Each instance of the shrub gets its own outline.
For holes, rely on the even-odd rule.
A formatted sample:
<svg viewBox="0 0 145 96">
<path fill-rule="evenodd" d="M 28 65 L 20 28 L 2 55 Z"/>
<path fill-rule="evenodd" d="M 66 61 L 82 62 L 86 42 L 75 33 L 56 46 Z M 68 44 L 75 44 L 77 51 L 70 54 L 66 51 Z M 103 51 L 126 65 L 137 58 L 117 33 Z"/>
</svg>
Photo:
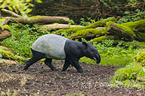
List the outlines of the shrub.
<svg viewBox="0 0 145 96">
<path fill-rule="evenodd" d="M 138 12 L 133 14 L 128 11 L 125 11 L 126 16 L 124 16 L 120 19 L 117 21 L 117 23 L 122 24 L 122 23 L 131 22 L 137 21 L 143 19 L 145 19 L 145 11 L 141 11 L 138 9 L 135 11 Z"/>
<path fill-rule="evenodd" d="M 123 68 L 118 69 L 115 73 L 113 77 L 111 78 L 112 80 L 113 86 L 129 86 L 139 88 L 145 89 L 145 84 L 144 86 L 145 82 L 145 71 L 144 62 L 141 62 L 145 60 L 145 52 L 141 52 L 143 53 L 139 53 L 134 57 L 137 62 L 132 63 Z"/>
</svg>

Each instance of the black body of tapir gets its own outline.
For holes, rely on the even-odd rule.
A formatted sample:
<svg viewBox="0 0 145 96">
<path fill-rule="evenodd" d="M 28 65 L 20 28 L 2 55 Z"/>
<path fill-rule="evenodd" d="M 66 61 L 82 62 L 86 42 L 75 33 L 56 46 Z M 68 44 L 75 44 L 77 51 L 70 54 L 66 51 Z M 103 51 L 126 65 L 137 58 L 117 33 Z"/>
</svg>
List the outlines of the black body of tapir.
<svg viewBox="0 0 145 96">
<path fill-rule="evenodd" d="M 81 67 L 78 62 L 81 57 L 85 56 L 89 58 L 93 59 L 97 62 L 95 63 L 100 63 L 101 59 L 101 58 L 97 50 L 92 44 L 92 43 L 81 42 L 77 42 L 66 38 L 58 35 L 52 34 L 47 34 L 38 38 L 33 44 L 31 48 L 32 54 L 32 58 L 28 60 L 28 61 L 25 67 L 24 66 L 24 70 L 27 70 L 29 66 L 30 66 L 34 63 L 43 58 L 46 58 L 44 62 L 45 64 L 53 70 L 57 70 L 56 69 L 51 63 L 53 58 L 54 59 L 64 59 L 65 61 L 62 71 L 64 71 L 68 68 L 70 64 L 76 68 L 78 72 L 83 73 L 83 71 Z"/>
</svg>

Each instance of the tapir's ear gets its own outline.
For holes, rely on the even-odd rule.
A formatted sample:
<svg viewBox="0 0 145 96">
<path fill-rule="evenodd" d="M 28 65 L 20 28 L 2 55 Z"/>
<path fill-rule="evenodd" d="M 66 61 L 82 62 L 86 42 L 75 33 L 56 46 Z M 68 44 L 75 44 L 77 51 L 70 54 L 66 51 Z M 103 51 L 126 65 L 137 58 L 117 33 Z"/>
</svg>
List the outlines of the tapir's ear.
<svg viewBox="0 0 145 96">
<path fill-rule="evenodd" d="M 93 45 L 93 41 L 91 39 L 90 43 Z"/>
<path fill-rule="evenodd" d="M 88 46 L 88 44 L 87 43 L 83 41 L 82 43 L 83 45 Z"/>
</svg>

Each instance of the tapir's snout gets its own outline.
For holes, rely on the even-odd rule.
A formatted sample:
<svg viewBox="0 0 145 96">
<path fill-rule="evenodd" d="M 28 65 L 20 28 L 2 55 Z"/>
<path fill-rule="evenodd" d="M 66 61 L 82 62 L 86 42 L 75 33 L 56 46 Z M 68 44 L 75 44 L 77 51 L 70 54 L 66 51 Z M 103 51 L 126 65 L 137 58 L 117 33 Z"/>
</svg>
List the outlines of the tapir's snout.
<svg viewBox="0 0 145 96">
<path fill-rule="evenodd" d="M 99 64 L 101 61 L 101 57 L 98 53 L 97 55 L 92 58 L 97 62 L 95 63 Z"/>
</svg>

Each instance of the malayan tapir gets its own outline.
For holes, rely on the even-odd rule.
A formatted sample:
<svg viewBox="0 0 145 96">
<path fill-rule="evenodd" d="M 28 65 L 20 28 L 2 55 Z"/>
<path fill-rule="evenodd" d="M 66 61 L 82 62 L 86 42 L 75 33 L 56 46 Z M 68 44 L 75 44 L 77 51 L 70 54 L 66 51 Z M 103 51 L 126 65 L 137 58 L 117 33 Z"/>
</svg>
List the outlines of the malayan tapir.
<svg viewBox="0 0 145 96">
<path fill-rule="evenodd" d="M 32 58 L 28 60 L 28 61 L 25 67 L 24 66 L 24 70 L 26 70 L 34 63 L 43 58 L 46 58 L 44 62 L 51 70 L 56 70 L 56 69 L 51 63 L 53 58 L 54 59 L 64 59 L 65 61 L 62 71 L 64 71 L 68 68 L 70 64 L 76 68 L 78 72 L 83 73 L 83 71 L 81 67 L 78 62 L 81 57 L 85 56 L 87 57 L 95 60 L 97 64 L 100 63 L 101 59 L 101 58 L 97 50 L 92 44 L 92 42 L 88 43 L 84 42 L 80 42 L 74 41 L 58 35 L 52 34 L 47 34 L 40 37 L 33 43 L 31 48 L 32 54 Z"/>
</svg>

